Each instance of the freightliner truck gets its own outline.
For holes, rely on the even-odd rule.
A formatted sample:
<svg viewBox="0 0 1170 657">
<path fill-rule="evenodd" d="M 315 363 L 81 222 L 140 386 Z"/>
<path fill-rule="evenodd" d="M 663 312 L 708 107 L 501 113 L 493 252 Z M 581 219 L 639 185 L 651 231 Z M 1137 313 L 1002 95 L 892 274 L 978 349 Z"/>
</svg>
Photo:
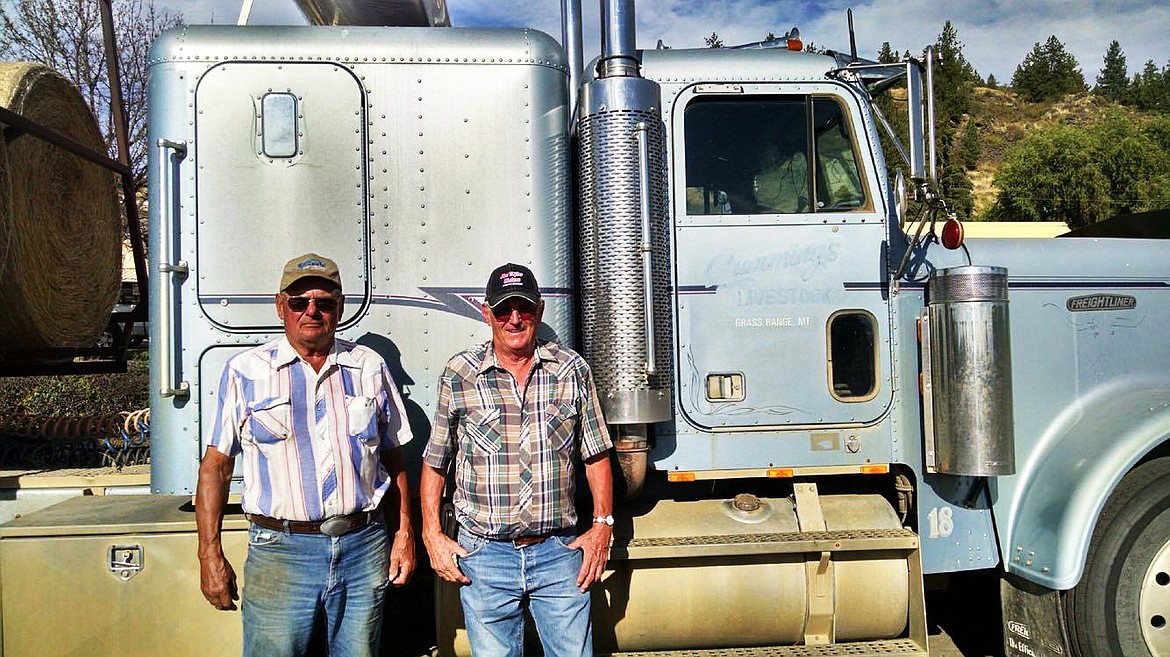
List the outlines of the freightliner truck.
<svg viewBox="0 0 1170 657">
<path fill-rule="evenodd" d="M 616 445 L 613 460 L 622 492 L 608 572 L 592 590 L 599 652 L 708 651 L 688 654 L 927 655 L 924 590 L 967 570 L 999 574 L 1000 609 L 969 609 L 971 616 L 1002 614 L 1006 655 L 1170 655 L 1170 294 L 1170 246 L 1157 240 L 1108 238 L 964 239 L 934 181 L 932 57 L 885 65 L 845 53 L 803 53 L 797 34 L 743 48 L 637 50 L 631 0 L 603 0 L 600 56 L 583 66 L 579 5 L 566 0 L 561 42 L 537 30 L 345 26 L 362 3 L 301 2 L 334 25 L 299 27 L 191 26 L 163 34 L 151 50 L 149 231 L 152 442 L 150 496 L 78 498 L 20 518 L 0 529 L 3 654 L 234 654 L 239 648 L 239 615 L 215 612 L 200 598 L 191 503 L 222 366 L 232 355 L 281 333 L 272 301 L 281 262 L 312 249 L 340 262 L 348 299 L 338 334 L 379 350 L 402 386 L 416 440 L 407 449 L 416 465 L 430 427 L 438 376 L 448 356 L 487 336 L 478 309 L 487 272 L 506 260 L 530 265 L 546 293 L 543 336 L 576 346 L 590 361 Z M 455 589 L 436 585 L 436 651 L 445 656 L 469 653 Z M 876 99 L 900 88 L 910 134 L 885 153 L 880 136 L 891 125 Z M 225 519 L 225 549 L 242 564 L 247 525 L 238 511 Z M 440 2 L 426 7 L 432 24 L 446 21 Z"/>
</svg>

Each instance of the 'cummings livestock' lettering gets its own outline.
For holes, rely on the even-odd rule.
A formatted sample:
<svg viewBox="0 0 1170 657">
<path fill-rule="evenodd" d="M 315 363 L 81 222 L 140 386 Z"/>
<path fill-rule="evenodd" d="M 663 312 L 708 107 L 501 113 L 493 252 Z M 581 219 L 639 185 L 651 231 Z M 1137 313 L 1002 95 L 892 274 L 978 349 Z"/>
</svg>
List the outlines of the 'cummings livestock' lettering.
<svg viewBox="0 0 1170 657">
<path fill-rule="evenodd" d="M 1136 298 L 1128 295 L 1104 294 L 1095 294 L 1068 298 L 1066 302 L 1066 308 L 1072 312 L 1131 310 L 1136 307 Z"/>
<path fill-rule="evenodd" d="M 825 269 L 828 264 L 838 259 L 837 246 L 833 242 L 807 245 L 794 245 L 783 250 L 753 257 L 739 258 L 731 251 L 724 251 L 714 256 L 707 267 L 707 279 L 710 283 L 719 286 L 756 283 L 755 276 L 782 270 L 798 270 L 800 281 L 806 282 Z"/>
</svg>

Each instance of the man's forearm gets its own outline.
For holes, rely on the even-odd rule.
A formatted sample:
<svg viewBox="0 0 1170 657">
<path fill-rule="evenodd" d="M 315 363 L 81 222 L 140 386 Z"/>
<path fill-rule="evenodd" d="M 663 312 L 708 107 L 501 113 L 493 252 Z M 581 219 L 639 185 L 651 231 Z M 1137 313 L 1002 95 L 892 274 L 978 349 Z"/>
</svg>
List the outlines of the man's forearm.
<svg viewBox="0 0 1170 657">
<path fill-rule="evenodd" d="M 383 504 L 384 514 L 388 527 L 395 531 L 402 531 L 413 532 L 413 528 L 410 509 L 409 482 L 406 472 L 401 448 L 396 448 L 383 454 L 383 463 L 392 481 L 392 491 L 398 504 Z"/>
<path fill-rule="evenodd" d="M 443 492 L 445 487 L 445 475 L 438 470 L 428 464 L 423 463 L 420 484 L 420 503 L 423 535 L 433 532 L 442 532 L 441 522 L 439 516 Z"/>
<path fill-rule="evenodd" d="M 221 528 L 228 496 L 234 460 L 213 449 L 209 449 L 200 466 L 196 491 L 195 510 L 198 539 L 198 554 L 200 559 L 222 554 L 221 537 Z"/>
<path fill-rule="evenodd" d="M 594 516 L 612 515 L 613 505 L 613 483 L 611 466 L 609 460 L 609 451 L 596 455 L 585 462 L 585 472 L 593 503 L 593 510 Z"/>
</svg>

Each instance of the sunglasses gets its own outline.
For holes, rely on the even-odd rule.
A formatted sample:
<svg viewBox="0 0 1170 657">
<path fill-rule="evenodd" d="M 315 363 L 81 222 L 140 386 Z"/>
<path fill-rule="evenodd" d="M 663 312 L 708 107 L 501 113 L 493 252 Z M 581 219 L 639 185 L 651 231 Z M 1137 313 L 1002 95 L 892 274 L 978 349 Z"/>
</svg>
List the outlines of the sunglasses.
<svg viewBox="0 0 1170 657">
<path fill-rule="evenodd" d="M 300 313 L 306 311 L 311 303 L 315 304 L 318 311 L 325 313 L 331 313 L 336 311 L 339 306 L 339 300 L 335 298 L 325 297 L 285 296 L 285 302 L 289 309 L 295 312 Z"/>
<path fill-rule="evenodd" d="M 535 318 L 538 308 L 536 305 L 529 302 L 518 302 L 514 303 L 504 303 L 490 310 L 497 321 L 505 321 L 511 318 L 513 311 L 516 311 L 524 321 L 531 321 Z"/>
</svg>

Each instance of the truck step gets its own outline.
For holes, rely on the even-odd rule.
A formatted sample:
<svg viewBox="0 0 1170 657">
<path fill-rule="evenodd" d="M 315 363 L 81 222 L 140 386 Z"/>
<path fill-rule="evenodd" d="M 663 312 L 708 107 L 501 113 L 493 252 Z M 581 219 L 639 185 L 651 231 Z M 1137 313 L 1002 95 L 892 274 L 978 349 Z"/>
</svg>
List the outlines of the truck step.
<svg viewBox="0 0 1170 657">
<path fill-rule="evenodd" d="M 843 643 L 820 645 L 804 645 L 717 649 L 611 653 L 609 657 L 827 657 L 838 656 L 861 657 L 878 657 L 892 655 L 928 657 L 927 647 L 909 639 L 885 640 Z"/>
<path fill-rule="evenodd" d="M 611 559 L 620 560 L 703 557 L 761 554 L 827 552 L 888 551 L 907 551 L 919 549 L 919 537 L 913 531 L 902 528 L 812 532 L 771 533 L 648 538 L 635 538 L 623 543 L 620 537 L 616 537 L 611 552 Z"/>
</svg>

